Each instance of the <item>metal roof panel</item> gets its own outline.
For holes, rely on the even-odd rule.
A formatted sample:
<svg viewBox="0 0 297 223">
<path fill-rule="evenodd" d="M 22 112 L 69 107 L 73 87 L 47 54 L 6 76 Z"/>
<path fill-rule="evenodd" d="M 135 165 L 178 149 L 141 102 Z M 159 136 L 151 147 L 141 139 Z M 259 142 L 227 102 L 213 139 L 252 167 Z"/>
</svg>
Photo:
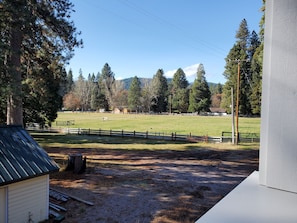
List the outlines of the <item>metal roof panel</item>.
<svg viewBox="0 0 297 223">
<path fill-rule="evenodd" d="M 49 157 L 45 150 L 44 151 L 25 129 L 19 126 L 0 126 L 0 186 L 3 185 L 33 177 L 49 173 L 55 171 L 59 170 L 59 166 L 55 163 L 53 159 Z"/>
</svg>

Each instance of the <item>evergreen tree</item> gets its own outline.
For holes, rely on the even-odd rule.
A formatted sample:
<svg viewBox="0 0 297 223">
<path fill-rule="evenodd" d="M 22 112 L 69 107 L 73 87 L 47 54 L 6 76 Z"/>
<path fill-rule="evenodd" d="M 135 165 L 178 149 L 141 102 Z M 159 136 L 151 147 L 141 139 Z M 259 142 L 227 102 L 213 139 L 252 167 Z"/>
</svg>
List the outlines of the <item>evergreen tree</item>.
<svg viewBox="0 0 297 223">
<path fill-rule="evenodd" d="M 173 79 L 171 83 L 170 98 L 169 102 L 172 110 L 174 110 L 178 112 L 187 112 L 189 104 L 189 93 L 187 88 L 189 84 L 186 78 L 186 76 L 184 72 L 180 67 L 175 73 L 173 77 Z"/>
<path fill-rule="evenodd" d="M 251 61 L 253 58 L 253 56 L 257 49 L 260 45 L 261 43 L 257 34 L 255 31 L 252 31 L 252 33 L 250 37 L 250 44 L 248 50 L 248 56 Z"/>
<path fill-rule="evenodd" d="M 66 81 L 66 94 L 72 91 L 74 86 L 73 75 L 72 69 L 70 69 L 67 74 Z"/>
<path fill-rule="evenodd" d="M 141 85 L 140 81 L 137 76 L 135 76 L 132 81 L 128 92 L 128 103 L 129 109 L 134 110 L 136 110 L 138 112 L 141 106 Z"/>
<path fill-rule="evenodd" d="M 250 98 L 251 104 L 252 113 L 255 115 L 260 115 L 261 109 L 262 88 L 262 74 L 263 54 L 263 44 L 261 44 L 257 49 L 253 56 L 251 67 L 253 73 L 252 86 L 252 90 Z"/>
<path fill-rule="evenodd" d="M 60 85 L 59 94 L 62 98 L 63 97 L 67 94 L 67 73 L 65 68 L 64 67 L 60 70 L 62 71 L 58 73 L 60 73 Z"/>
<path fill-rule="evenodd" d="M 240 24 L 240 26 L 236 34 L 237 42 L 242 50 L 247 51 L 249 43 L 250 36 L 250 32 L 249 32 L 247 23 L 246 19 L 243 19 Z"/>
<path fill-rule="evenodd" d="M 92 101 L 91 103 L 91 101 L 93 96 L 92 95 L 94 91 L 94 88 L 96 84 L 95 83 L 95 76 L 94 74 L 90 75 L 89 73 L 88 78 L 85 85 L 86 89 L 85 88 L 86 94 L 86 100 L 85 98 L 86 102 L 85 109 L 90 110 L 91 108 Z"/>
<path fill-rule="evenodd" d="M 114 89 L 115 79 L 114 74 L 111 69 L 107 62 L 102 69 L 99 82 L 101 90 L 102 89 L 104 89 L 104 94 L 108 102 L 109 106 L 114 107 L 114 103 L 113 99 L 114 95 Z"/>
<path fill-rule="evenodd" d="M 152 105 L 152 101 L 154 97 L 153 91 L 153 87 L 152 82 L 151 82 L 147 80 L 144 82 L 144 86 L 143 86 L 141 95 L 142 95 L 141 99 L 142 109 L 144 112 L 150 112 L 151 107 Z"/>
<path fill-rule="evenodd" d="M 262 10 L 263 14 L 260 21 L 260 25 L 259 38 L 257 43 L 259 44 L 257 48 L 255 50 L 255 54 L 254 52 L 251 65 L 251 69 L 253 73 L 252 84 L 251 103 L 252 113 L 255 115 L 260 115 L 261 109 L 262 88 L 262 73 L 263 57 L 264 39 L 264 35 L 265 7 L 265 0 L 263 0 L 263 5 L 261 9 Z"/>
<path fill-rule="evenodd" d="M 87 108 L 87 98 L 88 100 L 87 91 L 87 84 L 84 77 L 81 68 L 79 71 L 79 75 L 77 81 L 75 83 L 75 93 L 78 97 L 80 102 L 80 107 L 81 111 L 85 111 Z"/>
<path fill-rule="evenodd" d="M 189 112 L 198 112 L 196 113 L 204 112 L 208 112 L 211 102 L 211 95 L 208 84 L 205 77 L 205 72 L 203 64 L 199 64 L 197 71 L 197 76 L 193 83 L 189 98 Z"/>
<path fill-rule="evenodd" d="M 33 85 L 38 85 L 38 83 L 32 83 L 40 80 L 31 76 L 41 73 L 51 76 L 51 78 L 45 77 L 48 81 L 59 82 L 61 78 L 62 72 L 61 67 L 71 58 L 74 48 L 81 45 L 81 41 L 77 41 L 77 33 L 73 23 L 69 20 L 74 5 L 67 0 L 46 1 L 20 0 L 11 1 L 7 0 L 0 1 L 0 21 L 1 31 L 0 58 L 6 58 L 2 68 L 6 77 L 5 86 L 5 97 L 7 97 L 7 124 L 12 124 L 23 125 L 23 100 L 26 95 L 24 95 L 23 89 L 33 89 L 29 86 L 22 86 L 22 82 Z M 51 122 L 54 116 L 51 112 L 56 113 L 58 108 L 49 103 L 49 108 L 43 107 L 47 110 L 43 112 L 37 112 L 41 120 Z M 60 90 L 60 88 L 53 87 L 49 90 Z M 24 101 L 24 106 L 31 105 Z M 31 106 L 33 110 L 39 106 Z M 24 118 L 29 122 L 28 116 Z M 31 78 L 27 81 L 23 78 Z M 25 108 L 28 112 L 31 109 Z M 52 112 L 47 111 L 52 108 Z M 50 91 L 44 91 L 46 94 Z M 50 92 L 53 96 L 55 93 Z"/>
<path fill-rule="evenodd" d="M 22 87 L 24 95 L 22 99 L 24 107 L 23 105 L 24 122 L 27 123 L 32 122 L 41 124 L 39 125 L 44 127 L 47 123 L 50 126 L 52 122 L 56 119 L 57 115 L 57 110 L 62 107 L 62 101 L 63 93 L 61 90 L 61 86 L 62 80 L 65 74 L 65 69 L 58 64 L 51 63 L 50 67 L 47 63 L 43 63 L 41 68 L 39 66 L 30 70 L 23 79 L 23 83 Z M 45 60 L 50 59 L 51 55 L 46 55 L 44 54 L 41 58 Z"/>
<path fill-rule="evenodd" d="M 98 92 L 96 92 L 96 99 L 95 99 L 98 103 L 96 107 L 98 108 L 95 110 L 101 109 L 105 109 L 103 110 L 108 111 L 109 109 L 109 104 L 107 98 L 105 94 L 105 85 L 103 83 L 103 78 L 102 80 L 100 72 L 98 72 L 96 78 L 97 83 L 97 87 L 96 88 Z"/>
<path fill-rule="evenodd" d="M 233 88 L 234 94 L 234 101 L 236 101 L 236 96 L 238 71 L 238 67 L 240 68 L 239 73 L 240 74 L 239 78 L 239 110 L 240 114 L 245 115 L 251 114 L 251 107 L 249 98 L 251 90 L 251 77 L 252 75 L 250 67 L 250 59 L 249 57 L 251 54 L 249 50 L 253 48 L 249 44 L 250 42 L 248 29 L 246 20 L 244 19 L 241 23 L 236 35 L 237 41 L 229 52 L 228 57 L 227 55 L 224 75 L 227 80 L 224 86 L 223 91 L 222 107 L 226 109 L 230 113 L 231 97 L 231 88 Z"/>
<path fill-rule="evenodd" d="M 168 86 L 166 77 L 164 75 L 164 71 L 161 69 L 160 68 L 154 76 L 153 75 L 152 86 L 153 90 L 152 109 L 153 111 L 158 113 L 165 112 L 167 108 L 167 96 Z"/>
</svg>

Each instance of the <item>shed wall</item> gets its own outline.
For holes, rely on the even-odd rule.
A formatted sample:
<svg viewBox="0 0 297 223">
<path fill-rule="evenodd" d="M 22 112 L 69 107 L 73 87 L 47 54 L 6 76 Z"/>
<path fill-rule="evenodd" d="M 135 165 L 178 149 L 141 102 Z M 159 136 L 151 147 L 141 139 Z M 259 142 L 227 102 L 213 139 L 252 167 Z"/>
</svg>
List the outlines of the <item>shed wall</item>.
<svg viewBox="0 0 297 223">
<path fill-rule="evenodd" d="M 48 219 L 48 213 L 49 199 L 48 195 L 49 185 L 49 176 L 47 175 L 42 176 L 23 181 L 9 185 L 8 190 L 8 223 L 20 222 L 19 223 L 25 222 L 23 223 L 29 222 L 29 218 L 34 222 L 39 222 Z"/>
<path fill-rule="evenodd" d="M 6 223 L 7 213 L 7 206 L 6 197 L 7 187 L 0 187 L 0 223 Z"/>
</svg>

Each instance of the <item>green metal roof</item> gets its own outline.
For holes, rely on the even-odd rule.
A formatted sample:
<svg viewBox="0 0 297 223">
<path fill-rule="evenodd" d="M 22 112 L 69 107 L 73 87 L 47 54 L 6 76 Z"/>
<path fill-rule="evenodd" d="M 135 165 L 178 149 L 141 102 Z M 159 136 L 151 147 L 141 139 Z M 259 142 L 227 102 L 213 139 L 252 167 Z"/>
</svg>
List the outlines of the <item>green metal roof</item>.
<svg viewBox="0 0 297 223">
<path fill-rule="evenodd" d="M 23 180 L 37 176 L 46 174 L 55 171 L 59 170 L 59 167 L 52 158 L 50 158 L 44 149 L 42 149 L 26 130 L 19 126 L 0 126 L 0 186 Z"/>
</svg>

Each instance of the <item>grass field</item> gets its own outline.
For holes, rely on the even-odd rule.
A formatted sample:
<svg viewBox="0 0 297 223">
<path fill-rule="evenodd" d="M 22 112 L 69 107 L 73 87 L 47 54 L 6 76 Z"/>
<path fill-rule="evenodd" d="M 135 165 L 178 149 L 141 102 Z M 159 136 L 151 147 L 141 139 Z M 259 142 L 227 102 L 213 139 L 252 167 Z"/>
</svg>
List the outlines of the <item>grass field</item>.
<svg viewBox="0 0 297 223">
<path fill-rule="evenodd" d="M 68 126 L 71 128 L 88 128 L 93 129 L 134 131 L 143 132 L 147 131 L 153 133 L 163 133 L 170 134 L 175 132 L 178 134 L 189 134 L 203 136 L 203 135 L 214 136 L 221 136 L 223 131 L 227 131 L 231 132 L 232 124 L 231 116 L 224 116 L 220 117 L 214 116 L 199 116 L 177 115 L 154 115 L 132 114 L 116 114 L 106 113 L 84 112 L 59 112 L 56 121 L 59 122 L 74 120 L 74 125 Z M 260 118 L 247 118 L 239 117 L 239 132 L 244 133 L 260 133 Z M 55 121 L 52 127 L 68 127 L 66 126 L 57 126 Z"/>
</svg>

